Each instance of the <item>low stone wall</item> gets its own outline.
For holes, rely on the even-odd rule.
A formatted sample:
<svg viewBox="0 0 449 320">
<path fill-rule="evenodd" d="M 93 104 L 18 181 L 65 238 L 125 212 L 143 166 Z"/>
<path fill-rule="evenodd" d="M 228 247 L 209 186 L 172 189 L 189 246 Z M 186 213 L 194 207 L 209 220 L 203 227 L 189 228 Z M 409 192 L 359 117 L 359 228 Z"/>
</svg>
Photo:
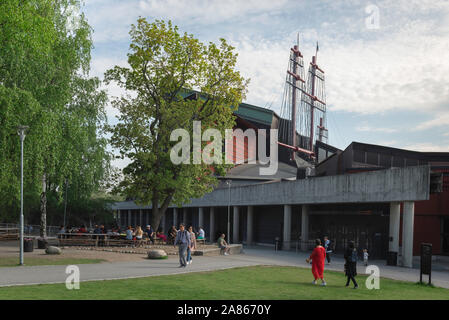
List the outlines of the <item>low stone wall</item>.
<svg viewBox="0 0 449 320">
<path fill-rule="evenodd" d="M 112 252 L 130 254 L 137 254 L 146 255 L 150 249 L 162 249 L 170 256 L 174 256 L 178 255 L 178 248 L 171 245 L 158 245 L 156 246 L 152 246 L 148 248 L 143 248 L 135 247 L 137 248 L 127 247 L 101 247 L 79 246 L 74 246 L 66 247 L 72 249 L 81 250 L 97 251 Z M 220 249 L 215 245 L 205 245 L 195 251 L 194 251 L 193 255 L 198 256 L 216 256 L 220 255 Z M 243 246 L 240 244 L 232 244 L 230 252 L 232 254 L 238 254 L 242 253 Z M 65 247 L 61 247 L 59 248 L 64 249 Z"/>
<path fill-rule="evenodd" d="M 213 256 L 220 255 L 221 253 L 221 249 L 217 247 L 213 248 L 210 248 L 202 250 L 198 250 L 194 252 L 194 255 L 197 256 Z M 243 248 L 242 244 L 231 244 L 230 247 L 230 254 L 241 254 L 243 250 Z"/>
</svg>

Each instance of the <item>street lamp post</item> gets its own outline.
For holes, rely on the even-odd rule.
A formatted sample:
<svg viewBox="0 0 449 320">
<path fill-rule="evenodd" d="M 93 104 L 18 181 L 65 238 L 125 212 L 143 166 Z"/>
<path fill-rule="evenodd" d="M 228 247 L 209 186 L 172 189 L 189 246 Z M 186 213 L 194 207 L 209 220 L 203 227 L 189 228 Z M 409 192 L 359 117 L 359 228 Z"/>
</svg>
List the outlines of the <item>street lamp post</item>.
<svg viewBox="0 0 449 320">
<path fill-rule="evenodd" d="M 68 184 L 68 180 L 66 177 L 65 182 L 65 198 L 64 213 L 64 217 L 63 221 L 64 231 L 66 227 L 66 217 L 67 201 L 67 192 Z"/>
<path fill-rule="evenodd" d="M 230 211 L 231 195 L 230 191 L 232 180 L 227 180 L 226 183 L 228 186 L 228 191 L 229 196 L 228 201 L 228 209 L 227 226 L 227 231 L 228 243 L 231 243 L 230 228 Z"/>
<path fill-rule="evenodd" d="M 26 134 L 25 135 L 25 131 L 30 127 L 26 126 L 19 126 L 18 129 L 18 134 L 20 138 L 21 144 L 21 184 L 20 191 L 21 195 L 20 204 L 20 265 L 24 264 L 23 258 L 24 248 L 24 239 L 23 235 L 24 229 L 23 203 L 23 145 Z"/>
</svg>

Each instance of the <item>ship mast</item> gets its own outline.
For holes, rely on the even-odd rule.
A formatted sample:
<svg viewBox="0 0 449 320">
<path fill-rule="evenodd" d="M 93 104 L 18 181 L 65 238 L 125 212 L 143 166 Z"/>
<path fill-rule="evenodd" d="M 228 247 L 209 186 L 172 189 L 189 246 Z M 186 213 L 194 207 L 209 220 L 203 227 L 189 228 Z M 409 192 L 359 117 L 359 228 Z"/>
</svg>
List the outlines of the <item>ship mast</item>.
<svg viewBox="0 0 449 320">
<path fill-rule="evenodd" d="M 318 42 L 317 44 L 316 51 L 308 70 L 307 81 L 304 80 L 304 73 L 303 56 L 299 49 L 299 34 L 297 44 L 292 47 L 291 50 L 285 85 L 283 103 L 281 109 L 281 118 L 279 140 L 278 144 L 291 149 L 290 160 L 295 161 L 299 153 L 303 154 L 302 158 L 307 158 L 312 162 L 314 158 L 314 129 L 316 123 L 320 123 L 317 127 L 317 140 L 322 141 L 327 140 L 326 117 L 325 88 L 324 83 L 324 72 L 317 64 Z M 299 141 L 297 141 L 297 135 L 299 132 Z"/>
</svg>

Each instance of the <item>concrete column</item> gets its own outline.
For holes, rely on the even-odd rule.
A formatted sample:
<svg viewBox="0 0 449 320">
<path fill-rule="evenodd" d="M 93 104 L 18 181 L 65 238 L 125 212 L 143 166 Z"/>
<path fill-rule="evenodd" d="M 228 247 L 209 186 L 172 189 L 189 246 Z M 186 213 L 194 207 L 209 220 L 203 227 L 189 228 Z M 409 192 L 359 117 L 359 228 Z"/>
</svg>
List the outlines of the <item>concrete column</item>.
<svg viewBox="0 0 449 320">
<path fill-rule="evenodd" d="M 132 225 L 132 221 L 131 210 L 128 210 L 128 217 L 127 226 Z"/>
<path fill-rule="evenodd" d="M 178 228 L 177 223 L 178 208 L 174 208 L 173 211 L 173 224 L 176 228 L 177 230 Z"/>
<path fill-rule="evenodd" d="M 291 212 L 292 210 L 291 205 L 284 205 L 284 219 L 283 238 L 283 250 L 289 250 L 290 248 L 291 234 Z"/>
<path fill-rule="evenodd" d="M 142 209 L 140 209 L 139 212 L 139 224 L 142 228 L 142 221 L 143 223 L 142 216 Z"/>
<path fill-rule="evenodd" d="M 215 232 L 216 234 L 215 227 L 215 214 L 214 207 L 211 207 L 210 210 L 210 222 L 209 231 L 209 235 L 206 234 L 206 238 L 210 238 L 210 242 L 214 242 L 218 239 L 215 239 Z"/>
<path fill-rule="evenodd" d="M 200 227 L 204 228 L 204 210 L 201 206 L 198 210 L 198 227 L 197 225 L 198 229 Z"/>
<path fill-rule="evenodd" d="M 407 267 L 412 267 L 413 257 L 413 240 L 414 218 L 414 202 L 408 201 L 404 202 L 403 213 L 402 238 L 402 266 Z"/>
<path fill-rule="evenodd" d="M 116 211 L 118 212 L 117 223 L 120 228 L 122 225 L 121 211 L 120 210 Z"/>
<path fill-rule="evenodd" d="M 238 206 L 234 206 L 233 209 L 233 228 L 232 232 L 233 238 L 233 243 L 238 243 L 239 241 L 239 208 Z"/>
<path fill-rule="evenodd" d="M 252 245 L 253 243 L 253 206 L 248 206 L 247 211 L 247 237 L 246 241 L 247 245 Z"/>
<path fill-rule="evenodd" d="M 308 228 L 309 230 L 309 207 L 306 205 L 302 205 L 301 222 L 301 250 L 305 251 L 308 250 L 307 246 L 308 245 L 304 242 L 307 241 L 309 237 Z"/>
<path fill-rule="evenodd" d="M 399 243 L 400 221 L 400 203 L 398 202 L 394 202 L 390 203 L 390 209 L 389 232 L 389 251 L 399 253 Z"/>
<path fill-rule="evenodd" d="M 183 208 L 183 219 L 182 224 L 183 222 L 186 226 L 186 228 L 188 227 L 187 224 L 187 214 L 188 208 Z"/>
</svg>

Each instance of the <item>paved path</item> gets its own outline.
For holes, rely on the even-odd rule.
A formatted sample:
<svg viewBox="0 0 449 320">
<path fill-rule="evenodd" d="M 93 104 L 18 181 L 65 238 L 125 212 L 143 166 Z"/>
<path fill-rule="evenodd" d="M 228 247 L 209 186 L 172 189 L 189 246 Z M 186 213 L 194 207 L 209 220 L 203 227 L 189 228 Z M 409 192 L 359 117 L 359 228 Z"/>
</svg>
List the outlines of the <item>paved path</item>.
<svg viewBox="0 0 449 320">
<path fill-rule="evenodd" d="M 209 257 L 194 257 L 194 262 L 186 268 L 179 268 L 178 260 L 174 257 L 164 260 L 145 260 L 139 261 L 93 264 L 79 264 L 81 281 L 121 279 L 151 276 L 179 274 L 183 273 L 216 270 L 237 267 L 260 265 L 277 265 L 311 267 L 304 261 L 308 254 L 281 251 L 276 252 L 272 249 L 250 248 L 244 248 L 244 254 L 237 255 Z M 26 266 L 22 267 L 16 267 L 0 268 L 0 286 L 23 285 L 49 283 L 64 283 L 67 276 L 65 272 L 66 266 Z M 379 266 L 381 277 L 414 282 L 419 281 L 419 270 L 399 267 L 386 266 L 384 261 L 372 261 L 369 263 Z M 434 271 L 432 275 L 432 282 L 437 286 L 449 288 L 449 272 L 441 271 Z M 343 271 L 343 259 L 335 257 L 330 265 L 326 265 L 327 270 Z M 365 273 L 365 268 L 360 264 L 357 271 L 361 274 Z"/>
</svg>

